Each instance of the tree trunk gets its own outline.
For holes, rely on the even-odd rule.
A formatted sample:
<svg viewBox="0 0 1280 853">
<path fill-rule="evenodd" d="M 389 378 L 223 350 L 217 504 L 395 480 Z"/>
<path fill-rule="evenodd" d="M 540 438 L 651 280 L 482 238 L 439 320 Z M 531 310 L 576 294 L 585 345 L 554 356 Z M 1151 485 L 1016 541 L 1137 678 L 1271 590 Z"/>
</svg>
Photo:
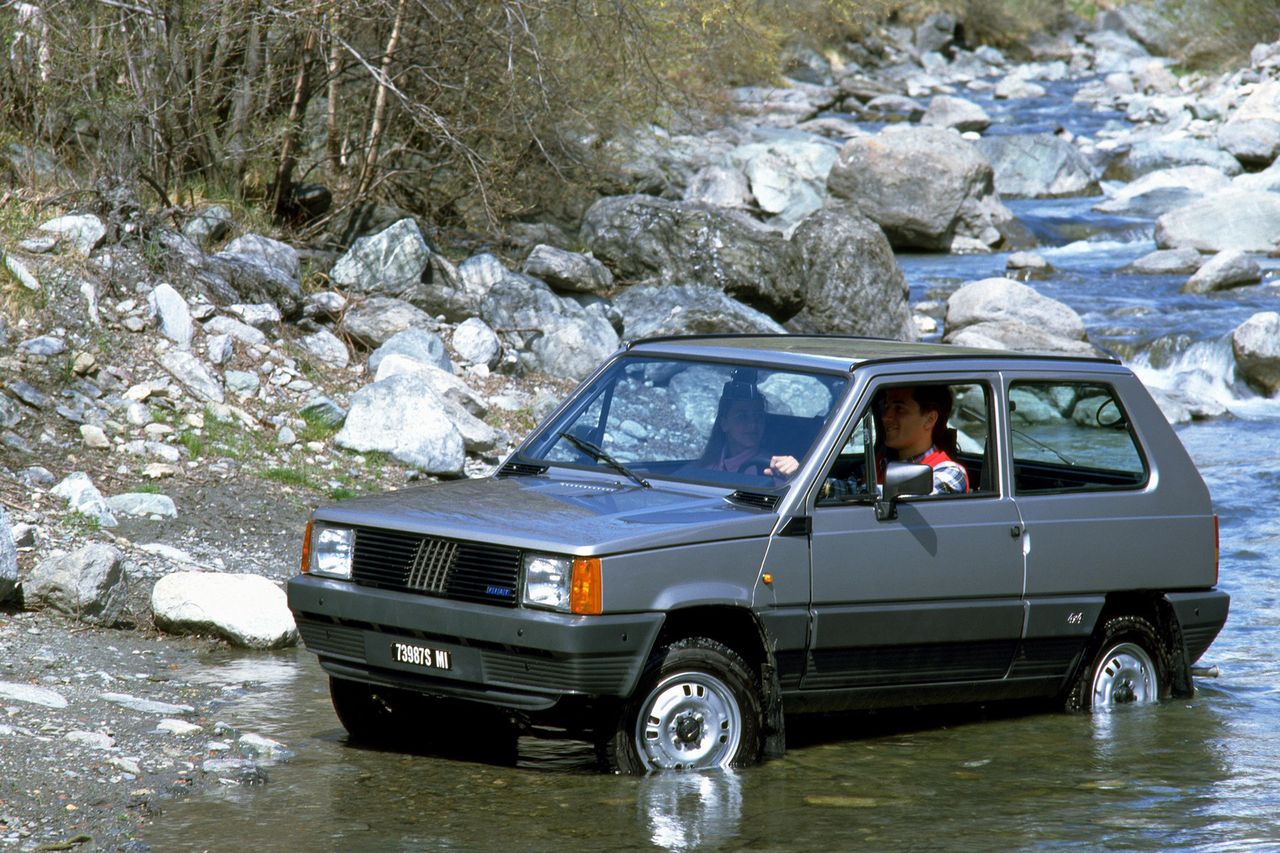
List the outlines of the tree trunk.
<svg viewBox="0 0 1280 853">
<path fill-rule="evenodd" d="M 389 80 L 389 74 L 400 37 L 406 8 L 406 0 L 399 0 L 394 24 L 381 64 L 380 74 L 361 174 L 355 193 L 355 198 L 359 199 L 366 195 L 372 183 L 378 160 L 379 148 L 384 127 Z"/>
<path fill-rule="evenodd" d="M 296 76 L 293 97 L 274 182 L 272 207 L 277 221 L 287 218 L 293 187 L 292 174 L 296 164 L 294 153 L 302 128 L 305 112 L 311 96 L 310 69 L 317 41 L 317 31 L 311 28 L 305 36 Z"/>
</svg>

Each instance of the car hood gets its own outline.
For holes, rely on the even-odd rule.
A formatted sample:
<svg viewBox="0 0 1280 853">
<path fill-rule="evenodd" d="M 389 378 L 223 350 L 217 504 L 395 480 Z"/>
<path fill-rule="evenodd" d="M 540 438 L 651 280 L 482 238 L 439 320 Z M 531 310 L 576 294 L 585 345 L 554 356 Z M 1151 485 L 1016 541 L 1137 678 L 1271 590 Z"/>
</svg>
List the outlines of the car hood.
<svg viewBox="0 0 1280 853">
<path fill-rule="evenodd" d="M 525 476 L 445 482 L 359 498 L 319 508 L 313 517 L 320 521 L 405 530 L 431 535 L 579 555 L 595 555 L 702 542 L 769 535 L 779 518 L 774 512 L 737 505 L 726 500 L 723 493 L 672 487 L 665 483 L 649 488 L 602 479 Z"/>
</svg>

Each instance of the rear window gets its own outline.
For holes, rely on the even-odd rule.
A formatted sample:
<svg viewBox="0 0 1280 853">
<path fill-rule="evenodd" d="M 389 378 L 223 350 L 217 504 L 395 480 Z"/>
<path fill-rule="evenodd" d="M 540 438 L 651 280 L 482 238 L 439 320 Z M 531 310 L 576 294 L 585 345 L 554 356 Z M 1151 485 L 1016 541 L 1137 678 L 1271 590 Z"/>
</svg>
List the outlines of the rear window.
<svg viewBox="0 0 1280 853">
<path fill-rule="evenodd" d="M 1009 392 L 1009 418 L 1014 475 L 1014 489 L 1016 494 L 1035 494 L 1095 490 L 1134 489 L 1146 486 L 1149 468 L 1115 388 L 1105 383 L 1077 382 L 1019 381 L 1011 384 Z"/>
</svg>

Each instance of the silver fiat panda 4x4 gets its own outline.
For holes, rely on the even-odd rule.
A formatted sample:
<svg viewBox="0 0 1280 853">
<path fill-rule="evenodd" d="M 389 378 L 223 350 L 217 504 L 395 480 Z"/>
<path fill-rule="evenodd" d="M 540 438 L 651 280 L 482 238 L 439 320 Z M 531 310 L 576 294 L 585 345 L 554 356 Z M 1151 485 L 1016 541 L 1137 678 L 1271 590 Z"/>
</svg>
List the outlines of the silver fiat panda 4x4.
<svg viewBox="0 0 1280 853">
<path fill-rule="evenodd" d="M 1206 486 L 1176 435 L 1138 379 L 1119 362 L 826 336 L 705 336 L 643 340 L 625 345 L 551 414 L 490 477 L 416 487 L 320 507 L 308 522 L 301 574 L 289 581 L 288 599 L 304 641 L 326 670 L 337 715 L 353 739 L 394 740 L 432 731 L 445 738 L 494 726 L 553 727 L 594 741 L 606 765 L 623 772 L 742 765 L 783 752 L 786 718 L 806 712 L 1053 696 L 1070 709 L 1100 711 L 1192 694 L 1192 667 L 1223 628 L 1230 600 L 1217 584 L 1217 523 Z M 906 441 L 926 424 L 931 432 L 923 453 Z"/>
</svg>

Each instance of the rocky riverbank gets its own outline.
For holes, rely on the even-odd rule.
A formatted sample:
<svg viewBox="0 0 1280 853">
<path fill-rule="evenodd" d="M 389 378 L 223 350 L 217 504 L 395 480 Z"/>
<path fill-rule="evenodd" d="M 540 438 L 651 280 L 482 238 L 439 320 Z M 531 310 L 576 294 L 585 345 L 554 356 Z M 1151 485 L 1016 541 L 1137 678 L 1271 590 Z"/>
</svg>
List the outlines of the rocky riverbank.
<svg viewBox="0 0 1280 853">
<path fill-rule="evenodd" d="M 162 812 L 165 799 L 207 786 L 269 783 L 273 762 L 288 761 L 290 746 L 272 743 L 222 714 L 228 703 L 262 686 L 194 678 L 193 662 L 219 648 L 271 649 L 297 642 L 279 585 L 296 570 L 302 527 L 313 504 L 362 492 L 487 473 L 566 391 L 628 337 L 696 332 L 838 332 L 1078 354 L 1097 352 L 1079 313 L 1035 290 L 1053 272 L 1004 200 L 1102 193 L 1099 209 L 1158 217 L 1152 251 L 1135 269 L 1184 276 L 1191 295 L 1266 285 L 1258 262 L 1280 234 L 1280 43 L 1255 47 L 1248 67 L 1219 77 L 1177 76 L 1160 54 L 1160 29 L 1138 13 L 1115 13 L 1027 44 L 1025 61 L 957 42 L 956 21 L 940 15 L 917 30 L 890 29 L 837 64 L 823 55 L 798 53 L 785 85 L 737 89 L 722 127 L 694 135 L 648 127 L 616 143 L 625 166 L 619 193 L 598 199 L 575 226 L 524 222 L 488 250 L 462 252 L 428 242 L 429 224 L 389 209 L 353 244 L 335 252 L 255 233 L 216 205 L 155 222 L 127 186 L 103 181 L 85 206 L 39 217 L 2 242 L 5 307 L 0 322 L 0 720 L 0 844 L 21 849 L 128 849 L 131 830 Z M 984 134 L 993 118 L 970 98 L 1037 99 L 1058 83 L 1085 77 L 1074 97 L 1099 113 L 1097 133 Z M 964 282 L 934 301 L 912 304 L 894 251 L 984 252 L 1011 250 L 1008 277 Z M 1260 312 L 1233 333 L 1237 371 L 1263 394 L 1280 390 L 1280 313 Z M 1217 417 L 1222 408 L 1169 390 L 1158 395 L 1170 419 Z M 41 154 L 12 144 L 0 151 L 16 175 L 40 169 Z"/>
</svg>

